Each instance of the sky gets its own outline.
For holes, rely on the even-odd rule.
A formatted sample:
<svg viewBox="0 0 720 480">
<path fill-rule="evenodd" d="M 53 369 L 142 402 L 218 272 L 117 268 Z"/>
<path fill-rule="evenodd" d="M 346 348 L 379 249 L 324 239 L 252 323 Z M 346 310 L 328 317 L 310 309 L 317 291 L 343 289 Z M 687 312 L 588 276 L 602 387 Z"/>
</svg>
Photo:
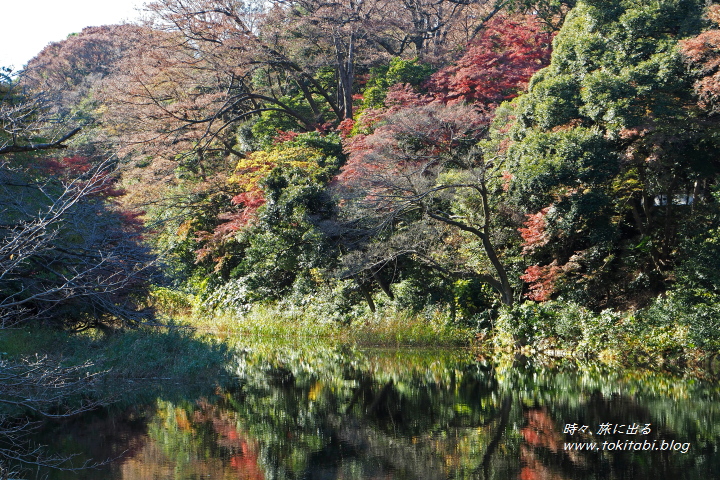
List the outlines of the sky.
<svg viewBox="0 0 720 480">
<path fill-rule="evenodd" d="M 138 10 L 146 0 L 1 0 L 0 5 L 0 67 L 14 66 L 14 70 L 19 70 L 48 44 L 65 39 L 69 34 L 80 32 L 84 27 L 120 23 L 124 20 L 133 20 L 139 17 Z"/>
</svg>

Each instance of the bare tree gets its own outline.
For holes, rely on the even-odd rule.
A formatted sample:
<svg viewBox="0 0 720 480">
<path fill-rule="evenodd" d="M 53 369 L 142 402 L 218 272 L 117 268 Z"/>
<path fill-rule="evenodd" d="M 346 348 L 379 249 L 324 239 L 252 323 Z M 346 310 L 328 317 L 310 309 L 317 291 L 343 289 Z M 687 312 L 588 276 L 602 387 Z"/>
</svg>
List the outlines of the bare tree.
<svg viewBox="0 0 720 480">
<path fill-rule="evenodd" d="M 69 327 L 96 325 L 113 317 L 133 323 L 139 321 L 149 312 L 139 312 L 130 306 L 126 297 L 142 290 L 149 277 L 152 262 L 148 250 L 140 245 L 138 233 L 123 225 L 120 217 L 109 210 L 104 197 L 113 182 L 110 162 L 105 162 L 74 178 L 64 179 L 51 177 L 37 182 L 28 173 L 5 162 L 0 167 L 0 322 L 13 322 L 26 317 L 60 319 Z"/>
<path fill-rule="evenodd" d="M 109 108 L 105 121 L 120 137 L 128 153 L 134 149 L 175 159 L 179 156 L 196 156 L 199 163 L 214 153 L 243 156 L 243 148 L 237 148 L 236 126 L 257 115 L 276 115 L 286 119 L 286 129 L 310 131 L 327 128 L 353 116 L 353 94 L 357 93 L 356 75 L 394 56 L 438 57 L 444 53 L 465 45 L 477 27 L 501 9 L 504 2 L 495 3 L 489 0 L 370 0 L 366 1 L 276 0 L 269 2 L 238 2 L 226 0 L 157 0 L 148 6 L 154 21 L 120 63 L 106 83 L 105 100 Z"/>
<path fill-rule="evenodd" d="M 333 117 L 342 119 L 342 110 L 337 104 L 334 94 L 319 81 L 314 71 L 277 38 L 260 33 L 259 23 L 266 15 L 259 7 L 226 0 L 160 0 L 148 6 L 155 14 L 153 27 L 118 67 L 115 75 L 106 82 L 105 99 L 109 107 L 108 124 L 118 132 L 120 142 L 127 146 L 126 151 L 137 149 L 175 159 L 179 155 L 197 155 L 202 169 L 202 158 L 217 153 L 243 156 L 243 152 L 236 149 L 233 128 L 250 117 L 267 112 L 277 112 L 296 122 L 295 128 L 313 130 Z M 289 98 L 298 95 L 309 109 L 300 108 Z"/>
<path fill-rule="evenodd" d="M 0 77 L 0 155 L 12 153 L 30 152 L 44 150 L 54 150 L 67 148 L 66 142 L 80 131 L 79 127 L 71 127 L 53 120 L 50 110 L 51 100 L 46 93 L 39 92 L 28 96 L 17 81 L 7 72 Z M 50 138 L 50 140 L 38 140 L 41 134 L 45 139 Z"/>
</svg>

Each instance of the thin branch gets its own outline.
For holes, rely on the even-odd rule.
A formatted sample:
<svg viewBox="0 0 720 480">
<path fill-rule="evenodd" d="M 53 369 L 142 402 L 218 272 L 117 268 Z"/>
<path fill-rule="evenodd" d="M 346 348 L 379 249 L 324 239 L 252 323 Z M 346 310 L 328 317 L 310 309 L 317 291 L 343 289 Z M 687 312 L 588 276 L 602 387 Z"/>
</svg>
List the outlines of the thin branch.
<svg viewBox="0 0 720 480">
<path fill-rule="evenodd" d="M 65 149 L 69 147 L 63 143 L 65 142 L 81 131 L 81 127 L 77 127 L 66 134 L 57 141 L 49 143 L 22 145 L 11 144 L 0 148 L 0 155 L 11 153 L 18 153 L 57 149 Z"/>
</svg>

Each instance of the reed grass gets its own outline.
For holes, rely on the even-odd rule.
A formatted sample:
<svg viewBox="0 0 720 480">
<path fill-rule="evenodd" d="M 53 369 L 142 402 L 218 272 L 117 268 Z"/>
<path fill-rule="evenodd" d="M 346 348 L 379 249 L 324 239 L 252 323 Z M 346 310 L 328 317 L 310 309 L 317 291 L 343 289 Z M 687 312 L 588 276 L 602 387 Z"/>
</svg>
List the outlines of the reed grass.
<svg viewBox="0 0 720 480">
<path fill-rule="evenodd" d="M 474 334 L 470 329 L 456 325 L 441 311 L 414 313 L 389 309 L 356 319 L 348 324 L 342 324 L 332 319 L 322 318 L 297 308 L 288 308 L 276 305 L 257 305 L 248 311 L 241 313 L 228 311 L 205 314 L 187 315 L 176 319 L 182 324 L 193 328 L 200 332 L 214 335 L 222 340 L 258 337 L 272 338 L 278 341 L 287 340 L 309 340 L 322 339 L 333 342 L 353 343 L 358 345 L 397 346 L 468 346 Z"/>
</svg>

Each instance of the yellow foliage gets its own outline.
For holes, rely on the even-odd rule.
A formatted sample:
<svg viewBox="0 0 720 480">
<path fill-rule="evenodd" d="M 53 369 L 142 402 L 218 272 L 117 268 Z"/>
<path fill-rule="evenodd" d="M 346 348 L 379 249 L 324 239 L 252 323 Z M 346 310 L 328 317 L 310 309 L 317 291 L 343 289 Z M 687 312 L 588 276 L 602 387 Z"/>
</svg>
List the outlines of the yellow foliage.
<svg viewBox="0 0 720 480">
<path fill-rule="evenodd" d="M 322 382 L 316 382 L 313 386 L 308 393 L 308 399 L 311 401 L 315 401 L 323 390 L 324 386 Z"/>
<path fill-rule="evenodd" d="M 183 431 L 193 431 L 192 425 L 187 416 L 187 412 L 180 408 L 175 408 L 175 418 L 178 428 Z"/>
<path fill-rule="evenodd" d="M 318 162 L 324 157 L 319 150 L 307 147 L 289 147 L 281 149 L 255 152 L 240 160 L 237 165 L 234 174 L 230 177 L 229 182 L 237 184 L 246 191 L 259 189 L 259 184 L 274 169 L 278 167 L 285 168 L 298 168 L 312 171 L 320 168 Z"/>
</svg>

